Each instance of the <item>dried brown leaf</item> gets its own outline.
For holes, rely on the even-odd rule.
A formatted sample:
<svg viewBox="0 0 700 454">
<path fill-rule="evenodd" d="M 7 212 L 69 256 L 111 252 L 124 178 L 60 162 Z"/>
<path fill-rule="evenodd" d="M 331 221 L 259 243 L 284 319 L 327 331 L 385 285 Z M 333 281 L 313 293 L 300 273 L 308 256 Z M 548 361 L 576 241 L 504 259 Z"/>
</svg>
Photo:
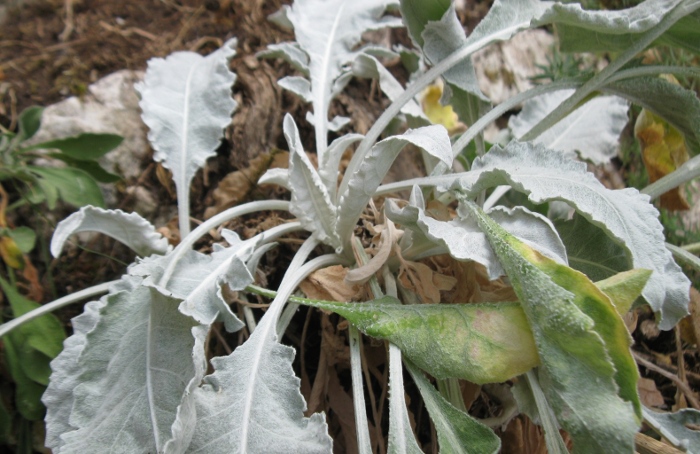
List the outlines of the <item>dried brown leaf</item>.
<svg viewBox="0 0 700 454">
<path fill-rule="evenodd" d="M 308 298 L 314 299 L 347 302 L 353 301 L 360 295 L 361 289 L 358 285 L 350 284 L 346 280 L 349 269 L 340 265 L 336 265 L 318 270 L 313 273 L 305 280 L 300 285 L 301 289 Z"/>
<path fill-rule="evenodd" d="M 641 401 L 646 407 L 662 407 L 665 403 L 662 395 L 657 388 L 654 380 L 646 378 L 640 378 L 637 385 Z"/>
<path fill-rule="evenodd" d="M 441 291 L 448 291 L 455 287 L 457 280 L 453 277 L 437 273 L 428 266 L 418 262 L 402 261 L 401 269 L 398 277 L 400 282 L 403 287 L 416 293 L 424 303 L 431 304 L 436 304 L 441 302 Z"/>
<path fill-rule="evenodd" d="M 680 325 L 682 339 L 690 344 L 698 345 L 698 341 L 700 338 L 700 293 L 696 289 L 691 287 L 690 294 L 689 308 L 690 314 L 681 320 Z"/>
<path fill-rule="evenodd" d="M 248 167 L 228 174 L 219 183 L 217 187 L 213 192 L 213 197 L 215 205 L 206 209 L 205 214 L 205 218 L 207 219 L 223 211 L 240 203 L 246 199 L 262 174 L 272 165 L 276 154 L 281 154 L 275 148 L 272 152 L 262 154 L 251 160 Z"/>
</svg>

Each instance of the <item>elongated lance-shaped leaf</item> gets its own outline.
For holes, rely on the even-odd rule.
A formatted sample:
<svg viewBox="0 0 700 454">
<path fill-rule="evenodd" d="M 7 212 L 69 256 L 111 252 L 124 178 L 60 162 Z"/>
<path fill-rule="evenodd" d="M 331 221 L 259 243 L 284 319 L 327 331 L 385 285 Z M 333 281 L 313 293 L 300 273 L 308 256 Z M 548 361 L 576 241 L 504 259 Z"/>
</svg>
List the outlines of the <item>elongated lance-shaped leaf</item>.
<svg viewBox="0 0 700 454">
<path fill-rule="evenodd" d="M 177 311 L 178 300 L 164 295 L 154 288 L 141 285 L 141 278 L 128 277 L 121 288 L 104 297 L 100 304 L 92 305 L 79 331 L 66 342 L 66 350 L 52 362 L 53 375 L 44 399 L 51 417 L 47 421 L 51 428 L 47 442 L 60 440 L 53 446 L 54 452 L 69 453 L 102 452 L 107 449 L 119 452 L 151 452 L 184 453 L 191 438 L 196 417 L 192 392 L 200 382 L 205 370 L 204 342 L 207 329 Z M 77 386 L 68 391 L 63 379 Z M 67 402 L 73 402 L 70 412 L 66 407 Z M 58 415 L 66 419 L 57 421 Z"/>
<path fill-rule="evenodd" d="M 596 164 L 608 163 L 617 153 L 620 135 L 628 122 L 628 104 L 626 100 L 613 96 L 594 97 L 537 138 L 534 142 L 555 150 L 572 153 L 578 151 L 583 159 L 589 160 Z M 526 133 L 562 102 L 572 94 L 574 90 L 561 90 L 534 98 L 524 103 L 522 112 L 510 118 L 509 127 L 517 138 Z"/>
<path fill-rule="evenodd" d="M 299 381 L 291 367 L 295 350 L 278 342 L 277 324 L 287 299 L 300 281 L 317 268 L 337 263 L 335 256 L 322 256 L 301 267 L 301 263 L 318 244 L 317 240 L 311 239 L 304 243 L 290 265 L 276 297 L 249 339 L 229 356 L 212 359 L 215 372 L 205 378 L 203 386 L 196 391 L 197 413 L 197 424 L 189 453 L 224 453 L 275 452 L 281 449 L 286 452 L 321 453 L 331 453 L 332 445 L 323 414 L 315 414 L 308 418 L 303 415 L 306 406 L 299 389 Z"/>
<path fill-rule="evenodd" d="M 470 172 L 434 179 L 439 189 L 461 188 L 472 196 L 485 189 L 501 185 L 509 185 L 520 192 L 524 192 L 533 203 L 541 203 L 554 200 L 566 201 L 591 223 L 600 228 L 614 241 L 625 248 L 629 263 L 628 268 L 638 268 L 651 269 L 653 273 L 643 293 L 643 297 L 660 316 L 659 326 L 663 329 L 671 329 L 687 312 L 690 283 L 665 246 L 663 228 L 658 220 L 658 212 L 649 202 L 648 197 L 631 188 L 620 190 L 608 190 L 591 173 L 587 172 L 585 164 L 562 157 L 561 153 L 528 143 L 511 142 L 504 148 L 495 145 L 483 158 L 476 159 Z"/>
<path fill-rule="evenodd" d="M 344 66 L 353 61 L 357 51 L 355 47 L 360 43 L 362 32 L 389 27 L 397 27 L 402 25 L 398 18 L 385 15 L 386 8 L 396 4 L 397 0 L 359 0 L 355 1 L 335 0 L 297 0 L 291 7 L 285 6 L 281 12 L 284 22 L 293 26 L 298 47 L 293 45 L 277 46 L 272 50 L 276 53 L 284 53 L 289 61 L 296 62 L 297 66 L 304 69 L 305 60 L 297 51 L 302 50 L 308 58 L 308 73 L 310 80 L 310 92 L 313 109 L 313 120 L 316 136 L 316 151 L 319 157 L 320 168 L 324 167 L 327 144 L 327 134 L 329 129 L 328 112 L 331 100 L 347 82 L 349 69 Z M 271 56 L 268 52 L 262 56 Z"/>
<path fill-rule="evenodd" d="M 390 454 L 419 454 L 423 453 L 418 444 L 411 428 L 408 412 L 406 405 L 401 355 L 401 351 L 395 344 L 389 344 L 389 383 L 390 389 L 389 412 L 389 435 L 387 452 Z"/>
<path fill-rule="evenodd" d="M 582 274 L 546 258 L 509 234 L 493 221 L 473 202 L 464 199 L 464 204 L 470 211 L 486 234 L 508 275 L 529 322 L 542 363 L 540 378 L 543 390 L 561 425 L 573 437 L 575 453 L 620 452 L 632 452 L 634 448 L 634 437 L 641 421 L 641 408 L 636 390 L 637 370 L 629 349 L 631 341 L 624 324 L 608 297 Z"/>
<path fill-rule="evenodd" d="M 603 88 L 605 92 L 620 96 L 657 114 L 679 130 L 683 135 L 692 155 L 700 154 L 700 100 L 695 92 L 684 88 L 661 78 L 642 77 L 633 79 L 619 81 L 608 84 Z"/>
<path fill-rule="evenodd" d="M 337 226 L 338 235 L 342 241 L 348 241 L 357 220 L 389 170 L 392 164 L 402 149 L 408 144 L 412 144 L 422 149 L 446 165 L 450 165 L 452 161 L 452 155 L 449 137 L 445 128 L 440 125 L 433 125 L 410 130 L 399 136 L 392 136 L 376 144 L 364 158 L 358 170 L 351 178 L 347 188 L 339 197 L 339 206 Z"/>
<path fill-rule="evenodd" d="M 54 257 L 59 256 L 67 239 L 74 234 L 82 232 L 93 231 L 105 234 L 121 242 L 143 257 L 153 254 L 164 254 L 168 248 L 168 241 L 161 234 L 157 233 L 152 224 L 136 213 L 126 213 L 120 210 L 107 210 L 90 206 L 87 206 L 72 214 L 57 225 L 51 243 L 51 252 Z"/>
<path fill-rule="evenodd" d="M 305 229 L 315 234 L 319 240 L 336 248 L 340 247 L 340 240 L 336 232 L 337 218 L 337 211 L 335 206 L 331 201 L 329 193 L 320 176 L 304 152 L 296 125 L 291 115 L 286 114 L 283 129 L 290 150 L 289 173 L 289 183 L 292 194 L 290 208 L 290 212 L 297 217 Z"/>
<path fill-rule="evenodd" d="M 545 23 L 556 23 L 562 52 L 589 52 L 606 51 L 610 52 L 623 51 L 632 45 L 640 33 L 644 33 L 660 22 L 666 14 L 683 2 L 682 0 L 648 0 L 630 8 L 616 11 L 605 11 L 583 10 L 579 4 L 557 4 L 542 18 Z M 698 53 L 698 13 L 685 17 L 675 24 L 656 41 L 654 45 L 666 45 L 683 47 Z"/>
<path fill-rule="evenodd" d="M 490 429 L 466 413 L 459 410 L 453 406 L 444 398 L 440 395 L 419 369 L 408 361 L 404 362 L 418 388 L 437 432 L 441 453 L 450 454 L 464 454 L 468 453 L 491 454 L 499 452 L 501 445 L 499 437 Z"/>
<path fill-rule="evenodd" d="M 461 378 L 480 384 L 506 381 L 538 365 L 539 359 L 528 324 L 518 303 L 439 304 L 402 305 L 394 298 L 387 296 L 379 299 L 363 303 L 348 303 L 308 300 L 300 303 L 337 313 L 342 316 L 364 333 L 373 337 L 387 340 L 399 347 L 405 357 L 437 378 Z"/>
<path fill-rule="evenodd" d="M 193 52 L 176 52 L 164 59 L 151 59 L 143 82 L 136 87 L 141 95 L 140 106 L 143 110 L 142 119 L 150 129 L 148 136 L 155 151 L 154 159 L 161 162 L 172 171 L 177 190 L 180 232 L 183 237 L 189 233 L 189 186 L 195 174 L 215 152 L 223 136 L 223 130 L 229 125 L 231 115 L 237 106 L 231 95 L 231 89 L 236 77 L 228 68 L 228 61 L 235 53 L 236 39 L 230 39 L 218 50 L 205 57 Z"/>
</svg>

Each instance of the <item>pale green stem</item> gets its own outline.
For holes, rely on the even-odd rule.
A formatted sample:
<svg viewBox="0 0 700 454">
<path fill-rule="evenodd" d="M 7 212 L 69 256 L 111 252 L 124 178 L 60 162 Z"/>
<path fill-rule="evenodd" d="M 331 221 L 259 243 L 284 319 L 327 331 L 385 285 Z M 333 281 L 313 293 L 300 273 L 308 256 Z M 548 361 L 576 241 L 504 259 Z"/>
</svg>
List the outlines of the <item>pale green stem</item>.
<svg viewBox="0 0 700 454">
<path fill-rule="evenodd" d="M 580 87 L 583 83 L 583 80 L 569 79 L 551 83 L 546 85 L 539 85 L 518 94 L 506 100 L 493 108 L 467 129 L 455 142 L 452 147 L 453 156 L 457 156 L 471 141 L 491 123 L 501 117 L 502 115 L 520 105 L 524 102 L 535 97 L 552 92 Z"/>
<path fill-rule="evenodd" d="M 700 8 L 700 4 L 687 7 L 681 4 L 669 13 L 655 26 L 644 34 L 631 46 L 616 59 L 583 85 L 572 95 L 550 113 L 521 138 L 522 141 L 531 141 L 564 118 L 578 106 L 585 98 L 605 85 L 610 77 L 641 52 L 650 44 L 659 37 L 681 18 Z"/>
<path fill-rule="evenodd" d="M 264 211 L 281 210 L 288 211 L 290 202 L 284 201 L 269 200 L 252 202 L 225 210 L 225 211 L 214 216 L 200 225 L 188 235 L 182 239 L 181 243 L 175 248 L 171 254 L 171 258 L 165 271 L 159 282 L 159 285 L 166 286 L 179 260 L 191 249 L 195 242 L 205 235 L 211 230 L 228 221 L 247 214 L 260 211 Z"/>
<path fill-rule="evenodd" d="M 676 260 L 690 266 L 697 271 L 700 271 L 700 258 L 686 250 L 673 245 L 666 242 L 666 248 L 672 253 Z"/>
<path fill-rule="evenodd" d="M 452 405 L 456 408 L 466 413 L 469 411 L 465 406 L 463 396 L 459 384 L 459 380 L 454 378 L 448 378 L 446 379 L 436 379 L 436 381 L 439 393 Z"/>
<path fill-rule="evenodd" d="M 514 33 L 521 29 L 529 26 L 530 21 L 514 25 L 495 34 L 488 35 L 469 44 L 457 50 L 431 68 L 412 83 L 406 89 L 382 114 L 373 125 L 359 145 L 346 170 L 337 193 L 339 197 L 347 190 L 350 181 L 369 151 L 383 131 L 400 111 L 402 107 L 436 79 L 448 70 L 474 53 L 492 42 L 507 39 Z M 341 238 L 345 244 L 349 246 L 349 238 Z"/>
<path fill-rule="evenodd" d="M 46 304 L 10 321 L 0 325 L 0 337 L 4 336 L 14 329 L 45 314 L 52 312 L 61 308 L 81 301 L 88 298 L 105 293 L 110 289 L 108 288 L 119 281 L 115 280 L 97 285 L 68 295 Z"/>
<path fill-rule="evenodd" d="M 549 454 L 570 454 L 559 432 L 556 418 L 552 409 L 547 401 L 545 396 L 540 386 L 538 378 L 534 371 L 532 370 L 527 372 L 524 376 L 534 398 L 537 408 L 542 426 L 545 432 L 545 438 Z"/>
<path fill-rule="evenodd" d="M 613 83 L 622 80 L 640 77 L 653 76 L 657 76 L 663 74 L 672 74 L 691 77 L 700 77 L 700 69 L 691 67 L 652 65 L 644 66 L 622 70 L 608 78 L 606 84 Z"/>
<path fill-rule="evenodd" d="M 691 244 L 682 246 L 682 249 L 693 254 L 696 254 L 700 253 L 700 242 L 696 242 Z"/>
<path fill-rule="evenodd" d="M 361 347 L 362 339 L 361 335 L 356 327 L 350 324 L 348 330 L 351 361 L 351 371 L 353 394 L 353 399 L 358 446 L 360 454 L 371 454 L 372 450 L 364 396 L 364 383 L 362 373 L 362 366 Z M 359 257 L 358 267 L 369 262 L 369 257 L 367 256 L 360 239 L 355 237 L 354 239 L 357 253 Z M 382 297 L 381 289 L 377 281 L 376 276 L 372 276 L 369 282 L 371 290 L 375 298 Z"/>
<path fill-rule="evenodd" d="M 700 155 L 698 155 L 688 161 L 673 172 L 663 177 L 639 192 L 649 195 L 652 200 L 656 199 L 666 192 L 679 186 L 699 176 L 700 176 Z"/>
</svg>

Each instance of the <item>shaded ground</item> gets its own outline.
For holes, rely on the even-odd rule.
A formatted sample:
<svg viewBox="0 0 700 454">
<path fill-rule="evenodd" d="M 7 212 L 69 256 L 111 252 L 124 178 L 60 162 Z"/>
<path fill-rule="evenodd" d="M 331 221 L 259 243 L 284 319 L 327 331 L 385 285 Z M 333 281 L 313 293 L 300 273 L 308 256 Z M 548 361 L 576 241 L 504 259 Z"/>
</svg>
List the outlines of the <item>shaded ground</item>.
<svg viewBox="0 0 700 454">
<path fill-rule="evenodd" d="M 258 61 L 253 55 L 270 43 L 291 39 L 291 35 L 268 23 L 265 17 L 278 9 L 284 1 L 238 0 L 34 0 L 24 8 L 8 10 L 8 20 L 0 31 L 0 126 L 13 130 L 20 110 L 32 105 L 49 105 L 68 96 L 83 95 L 89 84 L 114 71 L 122 69 L 144 70 L 148 58 L 165 56 L 180 49 L 208 53 L 232 36 L 239 38 L 238 53 L 231 64 L 238 77 L 234 92 L 240 106 L 216 158 L 209 162 L 205 179 L 200 173 L 193 186 L 193 217 L 203 219 L 206 208 L 214 205 L 213 191 L 227 174 L 247 167 L 252 159 L 275 148 L 287 148 L 280 133 L 283 114 L 290 111 L 303 126 L 305 111 L 293 97 L 281 92 L 275 83 L 289 68 L 276 61 Z M 337 452 L 355 452 L 346 332 L 337 317 L 301 310 L 290 325 L 286 342 L 298 348 L 296 367 L 310 411 L 326 411 Z M 678 394 L 678 382 L 668 376 L 680 376 L 694 389 L 700 388 L 700 368 L 690 335 L 678 342 L 675 333 L 657 333 L 650 315 L 640 310 L 637 320 L 630 321 L 641 358 L 652 363 L 642 368 L 643 375 L 652 379 L 647 394 L 657 399 L 656 406 L 667 408 L 682 406 L 685 398 Z M 88 250 L 77 250 L 74 255 L 51 262 L 39 247 L 31 259 L 39 271 L 44 301 L 118 277 L 133 257 L 126 248 L 100 237 L 87 246 Z M 367 376 L 372 384 L 366 396 L 374 441 L 383 450 L 387 425 L 387 373 L 384 344 L 366 341 Z M 363 133 L 382 108 L 382 102 L 369 82 L 354 81 L 337 104 L 338 113 L 354 117 L 355 131 Z M 525 418 L 518 418 L 504 430 L 504 452 L 542 453 L 543 441 L 540 431 Z M 502 410 L 498 390 L 464 384 L 465 404 L 477 417 L 497 416 Z M 435 436 L 414 386 L 407 376 L 406 380 L 411 412 L 420 439 L 426 452 L 436 452 Z M 164 206 L 176 204 L 159 167 L 150 161 L 142 163 L 144 171 L 139 180 Z M 262 266 L 273 289 L 283 271 L 274 266 L 295 249 L 293 239 L 268 255 Z M 216 330 L 209 345 L 211 356 L 229 353 L 245 337 Z M 30 225 L 49 234 L 54 220 L 40 218 L 34 210 L 23 210 L 12 221 L 19 225 Z M 251 235 L 265 222 L 277 222 L 273 219 L 246 218 L 231 226 L 243 236 Z M 11 406 L 12 387 L 7 371 L 0 370 L 1 397 Z M 120 191 L 119 207 L 128 210 L 131 201 L 125 189 L 136 182 L 128 181 L 117 184 Z M 244 195 L 246 199 L 286 195 L 254 187 Z M 477 4 L 463 19 L 472 27 L 487 8 Z M 77 305 L 56 313 L 69 329 L 69 319 L 81 311 Z M 313 131 L 307 128 L 301 130 L 303 143 L 313 143 Z M 406 40 L 399 31 L 395 37 Z"/>
</svg>

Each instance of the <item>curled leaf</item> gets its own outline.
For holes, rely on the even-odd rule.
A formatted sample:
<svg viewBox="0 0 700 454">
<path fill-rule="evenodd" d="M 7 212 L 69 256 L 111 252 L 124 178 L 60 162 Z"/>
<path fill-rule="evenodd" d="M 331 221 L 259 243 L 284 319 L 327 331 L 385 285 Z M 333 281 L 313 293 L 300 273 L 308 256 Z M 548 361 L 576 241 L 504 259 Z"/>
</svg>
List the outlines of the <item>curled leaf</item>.
<svg viewBox="0 0 700 454">
<path fill-rule="evenodd" d="M 689 157 L 683 136 L 680 132 L 666 121 L 644 108 L 635 123 L 635 135 L 640 142 L 643 161 L 648 173 L 650 184 L 673 172 L 687 161 Z M 671 210 L 687 210 L 691 207 L 683 194 L 683 187 L 678 187 L 661 195 L 661 207 Z"/>
</svg>

